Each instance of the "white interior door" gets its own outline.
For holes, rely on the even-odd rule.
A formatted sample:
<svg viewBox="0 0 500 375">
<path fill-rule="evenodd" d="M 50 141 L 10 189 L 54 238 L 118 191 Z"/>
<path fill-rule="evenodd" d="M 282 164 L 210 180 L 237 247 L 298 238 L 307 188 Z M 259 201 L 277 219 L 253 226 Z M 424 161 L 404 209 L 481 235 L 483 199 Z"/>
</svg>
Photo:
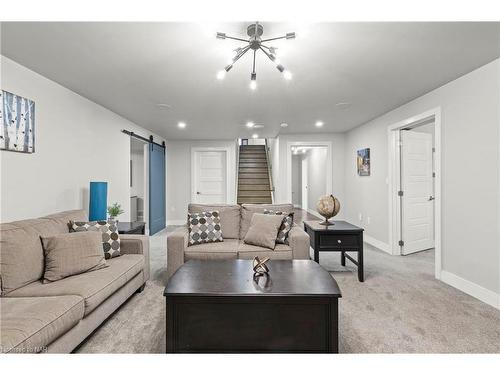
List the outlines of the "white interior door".
<svg viewBox="0 0 500 375">
<path fill-rule="evenodd" d="M 196 151 L 194 155 L 195 159 L 193 175 L 194 180 L 193 189 L 193 202 L 202 204 L 227 203 L 227 189 L 226 158 L 227 156 L 225 151 Z"/>
<path fill-rule="evenodd" d="M 430 134 L 411 131 L 401 131 L 401 190 L 404 192 L 401 200 L 401 232 L 404 243 L 402 247 L 402 254 L 408 254 L 434 247 L 434 207 L 432 165 L 432 135 Z"/>
<path fill-rule="evenodd" d="M 301 162 L 301 183 L 302 209 L 304 210 L 308 210 L 308 164 L 306 158 L 303 158 Z"/>
</svg>

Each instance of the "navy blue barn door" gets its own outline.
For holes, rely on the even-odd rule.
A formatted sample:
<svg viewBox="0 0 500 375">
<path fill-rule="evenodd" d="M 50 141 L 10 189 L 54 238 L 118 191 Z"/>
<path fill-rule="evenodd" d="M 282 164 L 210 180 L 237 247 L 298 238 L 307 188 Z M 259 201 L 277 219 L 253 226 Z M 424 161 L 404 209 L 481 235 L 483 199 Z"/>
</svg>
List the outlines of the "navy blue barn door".
<svg viewBox="0 0 500 375">
<path fill-rule="evenodd" d="M 165 148 L 154 143 L 150 143 L 149 148 L 149 219 L 150 236 L 165 228 L 166 216 L 165 210 L 166 208 L 166 196 L 165 175 L 166 171 L 165 166 Z"/>
</svg>

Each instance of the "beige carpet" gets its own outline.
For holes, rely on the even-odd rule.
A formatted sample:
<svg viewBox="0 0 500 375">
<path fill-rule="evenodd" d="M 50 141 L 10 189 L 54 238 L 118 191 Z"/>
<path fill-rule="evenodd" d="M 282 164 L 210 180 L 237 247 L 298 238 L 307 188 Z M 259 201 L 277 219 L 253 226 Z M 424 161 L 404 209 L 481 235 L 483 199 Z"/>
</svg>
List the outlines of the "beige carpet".
<svg viewBox="0 0 500 375">
<path fill-rule="evenodd" d="M 353 267 L 341 268 L 338 253 L 324 253 L 320 254 L 320 264 L 332 273 L 338 282 L 343 294 L 340 304 L 340 331 L 339 344 L 341 353 L 458 353 L 487 352 L 500 353 L 500 311 L 493 308 L 435 279 L 433 275 L 433 252 L 429 251 L 404 257 L 392 256 L 370 248 L 365 248 L 366 281 L 359 284 Z M 165 349 L 165 303 L 162 295 L 165 281 L 165 261 L 166 235 L 162 234 L 151 237 L 151 253 L 152 279 L 142 293 L 134 295 L 91 336 L 76 350 L 80 353 L 162 353 Z"/>
</svg>

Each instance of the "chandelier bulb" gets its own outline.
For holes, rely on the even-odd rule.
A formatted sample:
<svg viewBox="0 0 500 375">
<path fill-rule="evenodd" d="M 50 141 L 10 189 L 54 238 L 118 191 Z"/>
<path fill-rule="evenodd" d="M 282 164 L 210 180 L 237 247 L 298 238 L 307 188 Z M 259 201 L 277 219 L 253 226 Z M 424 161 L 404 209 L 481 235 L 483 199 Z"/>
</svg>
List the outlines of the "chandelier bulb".
<svg viewBox="0 0 500 375">
<path fill-rule="evenodd" d="M 251 90 L 256 90 L 257 86 L 257 84 L 256 80 L 251 80 L 250 84 L 249 86 Z"/>
</svg>

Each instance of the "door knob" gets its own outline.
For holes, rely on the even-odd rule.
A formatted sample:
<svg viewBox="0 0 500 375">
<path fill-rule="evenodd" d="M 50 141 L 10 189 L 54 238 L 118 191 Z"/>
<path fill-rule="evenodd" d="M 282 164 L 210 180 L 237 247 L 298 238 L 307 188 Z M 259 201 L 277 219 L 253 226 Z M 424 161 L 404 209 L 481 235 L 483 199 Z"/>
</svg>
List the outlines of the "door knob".
<svg viewBox="0 0 500 375">
<path fill-rule="evenodd" d="M 428 200 L 431 201 L 435 199 L 435 197 L 434 196 L 430 196 Z"/>
<path fill-rule="evenodd" d="M 202 194 L 198 191 L 198 192 L 195 193 L 198 195 Z"/>
</svg>

